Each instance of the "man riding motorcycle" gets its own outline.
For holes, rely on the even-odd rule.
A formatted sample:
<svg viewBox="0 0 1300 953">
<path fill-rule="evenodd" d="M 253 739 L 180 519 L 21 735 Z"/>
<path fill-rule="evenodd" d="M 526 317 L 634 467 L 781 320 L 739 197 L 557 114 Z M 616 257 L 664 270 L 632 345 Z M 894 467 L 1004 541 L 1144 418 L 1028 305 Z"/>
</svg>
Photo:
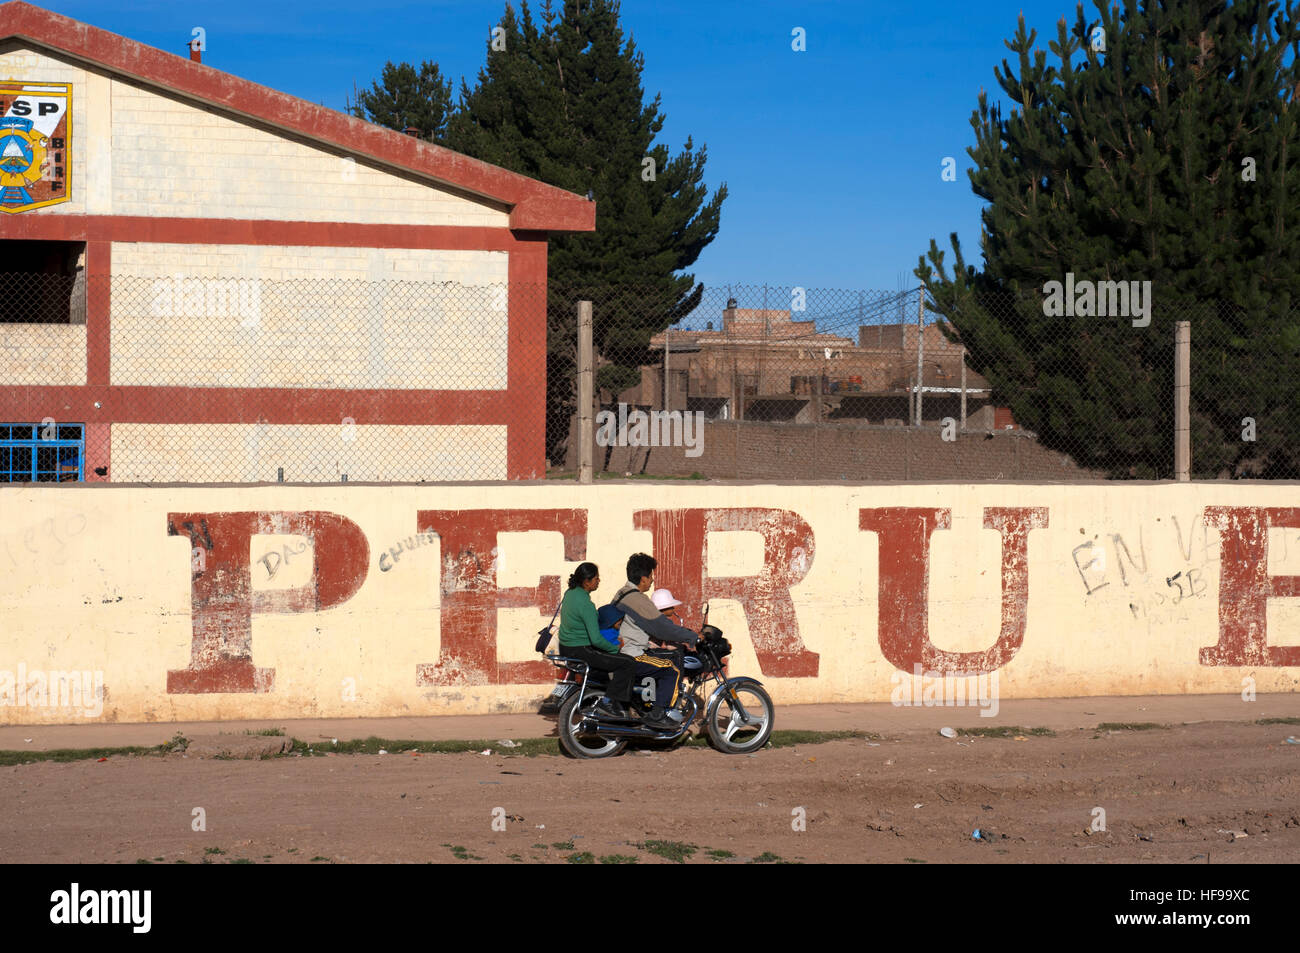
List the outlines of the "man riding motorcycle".
<svg viewBox="0 0 1300 953">
<path fill-rule="evenodd" d="M 669 718 L 667 710 L 676 704 L 681 672 L 671 659 L 652 653 L 649 645 L 650 639 L 669 644 L 683 644 L 693 648 L 698 638 L 697 633 L 675 623 L 661 612 L 646 594 L 653 584 L 657 559 L 644 553 L 638 553 L 629 558 L 627 566 L 628 583 L 618 590 L 612 603 L 625 614 L 620 631 L 623 645 L 619 652 L 635 659 L 638 665 L 634 678 L 652 677 L 655 681 L 654 706 L 643 722 L 653 727 L 676 728 L 676 722 Z"/>
</svg>

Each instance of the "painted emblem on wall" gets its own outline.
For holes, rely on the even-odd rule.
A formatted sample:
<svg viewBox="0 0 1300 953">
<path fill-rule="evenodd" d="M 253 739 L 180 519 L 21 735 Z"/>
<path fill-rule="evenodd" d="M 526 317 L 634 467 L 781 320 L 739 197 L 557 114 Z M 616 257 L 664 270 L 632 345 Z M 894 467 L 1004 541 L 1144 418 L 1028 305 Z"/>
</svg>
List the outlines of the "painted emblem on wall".
<svg viewBox="0 0 1300 953">
<path fill-rule="evenodd" d="M 70 199 L 71 84 L 27 83 L 9 80 L 0 83 L 0 211 L 14 213 L 61 203 Z"/>
</svg>

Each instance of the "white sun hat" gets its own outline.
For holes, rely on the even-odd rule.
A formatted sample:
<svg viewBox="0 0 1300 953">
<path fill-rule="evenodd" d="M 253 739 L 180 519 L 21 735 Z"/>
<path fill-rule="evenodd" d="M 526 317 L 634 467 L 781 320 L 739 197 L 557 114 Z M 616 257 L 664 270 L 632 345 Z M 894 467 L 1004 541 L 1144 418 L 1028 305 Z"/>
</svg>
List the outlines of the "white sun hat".
<svg viewBox="0 0 1300 953">
<path fill-rule="evenodd" d="M 651 597 L 652 602 L 656 608 L 662 611 L 670 607 L 682 605 L 683 603 L 675 598 L 670 590 L 666 588 L 657 588 L 654 592 Z"/>
</svg>

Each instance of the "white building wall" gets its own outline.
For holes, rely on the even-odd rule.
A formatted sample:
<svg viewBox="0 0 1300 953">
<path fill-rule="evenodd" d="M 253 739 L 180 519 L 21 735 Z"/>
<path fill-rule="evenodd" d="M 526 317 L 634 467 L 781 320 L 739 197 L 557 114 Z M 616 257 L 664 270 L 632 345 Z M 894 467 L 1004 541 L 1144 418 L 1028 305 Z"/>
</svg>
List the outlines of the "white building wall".
<svg viewBox="0 0 1300 953">
<path fill-rule="evenodd" d="M 121 385 L 415 389 L 504 389 L 507 377 L 508 254 L 500 251 L 113 243 L 111 382 Z"/>
<path fill-rule="evenodd" d="M 111 442 L 111 463 L 114 482 L 275 482 L 281 467 L 286 482 L 349 482 L 506 480 L 507 435 L 505 426 L 371 426 L 359 421 L 354 425 L 185 424 L 113 424 Z"/>
<path fill-rule="evenodd" d="M 83 213 L 162 217 L 335 221 L 382 224 L 508 227 L 508 208 L 454 190 L 344 156 L 340 150 L 326 149 L 226 113 L 52 55 L 15 39 L 0 44 L 0 76 L 21 81 L 72 83 L 71 201 L 39 210 L 42 215 Z"/>
</svg>

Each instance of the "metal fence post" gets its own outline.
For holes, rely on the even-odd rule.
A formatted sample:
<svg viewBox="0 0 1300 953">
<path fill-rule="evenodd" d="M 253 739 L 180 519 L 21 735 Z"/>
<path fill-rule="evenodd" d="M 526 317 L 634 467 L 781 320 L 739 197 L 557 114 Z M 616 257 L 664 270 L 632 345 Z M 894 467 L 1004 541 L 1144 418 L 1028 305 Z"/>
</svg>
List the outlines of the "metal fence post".
<svg viewBox="0 0 1300 953">
<path fill-rule="evenodd" d="M 592 301 L 580 300 L 577 306 L 578 328 L 578 355 L 579 367 L 578 390 L 579 444 L 579 483 L 584 484 L 593 483 L 594 436 L 593 411 L 593 398 L 594 390 Z"/>
<path fill-rule="evenodd" d="M 960 409 L 961 420 L 960 425 L 960 430 L 964 433 L 967 427 L 967 387 L 966 364 L 966 349 L 962 345 L 961 352 L 961 386 Z"/>
<path fill-rule="evenodd" d="M 925 289 L 923 285 L 919 291 L 918 336 L 918 349 L 916 387 L 915 418 L 915 425 L 919 428 L 922 424 L 923 356 L 923 340 L 925 305 Z"/>
<path fill-rule="evenodd" d="M 1177 321 L 1175 327 L 1175 472 L 1177 482 L 1188 482 L 1190 478 L 1190 321 Z"/>
<path fill-rule="evenodd" d="M 663 366 L 662 409 L 667 412 L 670 408 L 669 375 L 670 351 L 670 328 L 666 328 L 664 332 L 664 343 Z"/>
</svg>

